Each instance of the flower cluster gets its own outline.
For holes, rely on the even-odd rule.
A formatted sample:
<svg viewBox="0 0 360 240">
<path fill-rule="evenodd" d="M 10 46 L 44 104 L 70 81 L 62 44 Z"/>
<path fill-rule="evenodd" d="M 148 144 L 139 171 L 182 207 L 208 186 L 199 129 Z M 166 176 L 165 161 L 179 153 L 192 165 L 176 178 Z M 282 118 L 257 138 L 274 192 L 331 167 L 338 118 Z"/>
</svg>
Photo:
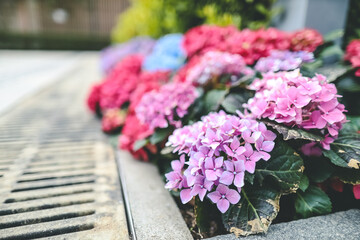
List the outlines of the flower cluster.
<svg viewBox="0 0 360 240">
<path fill-rule="evenodd" d="M 254 31 L 247 29 L 241 31 L 236 34 L 232 35 L 228 40 L 229 52 L 239 54 L 242 56 L 247 64 L 252 64 L 260 58 L 268 56 L 272 50 L 285 50 L 289 49 L 290 45 L 289 40 L 289 34 L 274 28 L 270 28 L 266 29 L 261 29 Z"/>
<path fill-rule="evenodd" d="M 113 46 L 110 46 L 101 51 L 100 66 L 104 73 L 110 73 L 112 69 L 116 66 L 117 63 L 129 55 L 135 54 L 139 54 L 143 56 L 147 56 L 151 52 L 156 41 L 151 38 L 142 36 L 144 37 L 137 37 L 127 42 Z"/>
<path fill-rule="evenodd" d="M 89 94 L 88 93 L 87 104 L 88 108 L 93 112 L 96 112 L 99 108 L 100 96 L 101 84 L 94 84 L 91 88 Z"/>
<path fill-rule="evenodd" d="M 338 100 L 337 90 L 334 84 L 327 83 L 326 78 L 322 75 L 317 75 L 312 78 L 305 77 L 300 74 L 298 70 L 290 72 L 268 73 L 263 75 L 263 80 L 257 79 L 250 85 L 251 89 L 256 90 L 255 98 L 251 98 L 245 106 L 255 118 L 266 118 L 292 127 L 296 127 L 308 130 L 317 130 L 326 137 L 321 143 L 324 149 L 330 149 L 330 144 L 338 135 L 338 131 L 342 128 L 342 124 L 346 121 L 344 105 L 340 104 Z"/>
<path fill-rule="evenodd" d="M 152 53 L 145 58 L 143 65 L 143 69 L 149 71 L 163 70 L 164 71 L 172 70 L 176 70 L 181 67 L 184 63 L 186 58 L 185 53 L 182 47 L 183 34 L 168 34 L 158 39 L 153 49 Z"/>
<path fill-rule="evenodd" d="M 141 122 L 149 125 L 151 129 L 160 128 L 165 128 L 169 126 L 169 124 L 177 127 L 181 127 L 181 121 L 176 118 L 183 118 L 187 113 L 188 109 L 198 96 L 196 88 L 189 84 L 175 82 L 173 83 L 169 83 L 164 85 L 157 91 L 154 90 L 145 94 L 142 98 L 140 102 L 137 106 L 135 110 L 137 116 Z"/>
<path fill-rule="evenodd" d="M 240 31 L 233 27 L 225 27 L 209 26 L 203 25 L 189 30 L 184 36 L 183 46 L 186 52 L 189 57 L 199 54 L 203 54 L 209 51 L 221 51 L 241 55 L 247 64 L 252 64 L 260 58 L 269 56 L 270 52 L 273 50 L 281 50 L 304 51 L 313 52 L 317 47 L 323 43 L 323 38 L 317 31 L 310 29 L 306 29 L 291 33 L 287 33 L 274 28 L 254 30 L 247 29 Z"/>
<path fill-rule="evenodd" d="M 239 31 L 233 26 L 226 27 L 222 27 L 206 25 L 200 25 L 202 26 L 195 27 L 191 29 L 184 35 L 183 46 L 188 56 L 191 57 L 198 54 L 202 54 L 208 51 L 212 51 L 216 50 L 221 51 L 227 51 L 227 44 L 226 39 Z"/>
<path fill-rule="evenodd" d="M 131 113 L 135 113 L 135 109 L 140 102 L 142 97 L 148 92 L 152 91 L 153 90 L 158 90 L 163 84 L 167 83 L 170 77 L 170 72 L 168 71 L 154 71 L 152 72 L 145 72 L 141 73 L 138 85 L 131 95 L 130 98 L 129 112 Z"/>
<path fill-rule="evenodd" d="M 166 185 L 167 189 L 181 189 L 180 196 L 183 203 L 190 201 L 193 197 L 198 195 L 202 202 L 206 194 L 212 202 L 216 203 L 218 208 L 222 213 L 226 212 L 230 204 L 236 204 L 240 199 L 241 188 L 244 184 L 244 176 L 245 172 L 254 173 L 256 164 L 260 159 L 269 160 L 271 151 L 274 147 L 275 134 L 266 128 L 265 124 L 249 119 L 240 119 L 238 116 L 228 115 L 221 111 L 218 113 L 211 113 L 192 125 L 177 129 L 174 132 L 168 139 L 167 146 L 175 147 L 174 151 L 181 154 L 180 160 L 176 160 L 171 163 L 173 171 L 165 175 L 168 181 Z M 186 170 L 184 167 L 186 155 L 189 159 Z M 212 189 L 216 186 L 216 190 Z"/>
<path fill-rule="evenodd" d="M 116 109 L 107 109 L 104 113 L 102 120 L 102 128 L 103 132 L 108 133 L 114 133 L 118 132 L 125 122 L 126 112 L 122 110 Z"/>
<path fill-rule="evenodd" d="M 313 29 L 302 29 L 291 34 L 290 39 L 291 39 L 290 46 L 290 50 L 295 51 L 301 51 L 314 52 L 319 45 L 323 44 L 323 38 L 321 34 L 317 31 Z"/>
<path fill-rule="evenodd" d="M 209 80 L 213 79 L 217 79 L 220 75 L 227 74 L 233 76 L 237 79 L 241 76 L 246 75 L 253 75 L 253 70 L 247 67 L 243 59 L 240 55 L 228 53 L 226 52 L 210 51 L 201 56 L 199 62 L 193 66 L 187 71 L 186 82 L 190 82 L 196 85 L 202 85 L 206 84 Z"/>
<path fill-rule="evenodd" d="M 142 124 L 134 114 L 129 114 L 126 118 L 125 123 L 122 129 L 122 133 L 119 138 L 119 146 L 121 149 L 129 151 L 136 159 L 141 159 L 145 161 L 149 161 L 149 158 L 145 148 L 152 153 L 156 152 L 156 147 L 149 144 L 144 148 L 134 151 L 134 144 L 136 141 L 144 139 L 154 133 L 146 124 Z"/>
<path fill-rule="evenodd" d="M 268 57 L 264 57 L 259 59 L 255 66 L 256 70 L 263 73 L 270 72 L 286 71 L 293 70 L 300 67 L 302 63 L 312 62 L 314 59 L 313 53 L 303 51 L 295 52 L 287 51 L 273 50 Z"/>
<path fill-rule="evenodd" d="M 137 85 L 139 81 L 139 75 L 141 71 L 141 66 L 143 57 L 139 55 L 130 55 L 122 60 L 112 71 L 107 77 L 101 84 L 100 91 L 100 97 L 99 101 L 101 109 L 105 109 L 120 108 L 124 103 L 128 102 L 132 92 L 135 90 Z"/>
<path fill-rule="evenodd" d="M 357 68 L 357 70 L 355 73 L 356 76 L 360 77 L 360 40 L 358 39 L 356 40 L 352 40 L 346 49 L 346 53 L 344 57 L 345 60 L 349 61 L 352 65 L 352 67 Z"/>
</svg>

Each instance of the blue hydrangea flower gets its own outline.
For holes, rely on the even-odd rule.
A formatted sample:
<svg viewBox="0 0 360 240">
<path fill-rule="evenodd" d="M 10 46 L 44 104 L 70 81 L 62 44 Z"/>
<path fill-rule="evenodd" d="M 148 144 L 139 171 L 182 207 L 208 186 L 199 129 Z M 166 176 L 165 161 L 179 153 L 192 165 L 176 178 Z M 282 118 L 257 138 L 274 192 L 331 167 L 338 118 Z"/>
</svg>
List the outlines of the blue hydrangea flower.
<svg viewBox="0 0 360 240">
<path fill-rule="evenodd" d="M 176 70 L 184 64 L 186 57 L 185 52 L 182 47 L 183 34 L 169 34 L 160 38 L 156 43 L 151 54 L 146 57 L 143 63 L 143 69 L 149 71 L 166 70 L 164 71 L 171 70 Z"/>
<path fill-rule="evenodd" d="M 100 63 L 101 70 L 105 73 L 109 73 L 117 63 L 127 56 L 133 54 L 137 54 L 145 56 L 149 55 L 151 53 L 156 41 L 149 37 L 144 36 L 142 37 L 138 37 L 134 38 L 127 42 L 107 47 L 101 52 Z"/>
</svg>

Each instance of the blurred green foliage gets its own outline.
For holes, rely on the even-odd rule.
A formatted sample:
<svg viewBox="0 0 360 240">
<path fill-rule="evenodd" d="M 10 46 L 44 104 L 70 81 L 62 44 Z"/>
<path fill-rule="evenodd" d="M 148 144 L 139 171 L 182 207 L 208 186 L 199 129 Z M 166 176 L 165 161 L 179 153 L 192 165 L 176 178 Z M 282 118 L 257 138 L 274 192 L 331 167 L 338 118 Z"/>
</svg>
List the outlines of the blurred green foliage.
<svg viewBox="0 0 360 240">
<path fill-rule="evenodd" d="M 276 0 L 183 0 L 131 0 L 131 7 L 119 16 L 118 22 L 112 33 L 112 42 L 123 42 L 140 35 L 148 35 L 156 38 L 168 33 L 179 32 L 184 32 L 195 26 L 203 24 L 214 24 L 222 26 L 234 25 L 241 29 L 246 28 L 257 29 L 263 27 L 267 27 L 272 17 L 277 12 L 272 7 Z"/>
<path fill-rule="evenodd" d="M 359 15 L 360 11 L 360 1 L 358 0 L 350 0 L 348 10 L 348 14 L 343 43 L 344 47 L 346 47 L 349 42 L 354 39 L 360 39 L 360 19 Z"/>
</svg>

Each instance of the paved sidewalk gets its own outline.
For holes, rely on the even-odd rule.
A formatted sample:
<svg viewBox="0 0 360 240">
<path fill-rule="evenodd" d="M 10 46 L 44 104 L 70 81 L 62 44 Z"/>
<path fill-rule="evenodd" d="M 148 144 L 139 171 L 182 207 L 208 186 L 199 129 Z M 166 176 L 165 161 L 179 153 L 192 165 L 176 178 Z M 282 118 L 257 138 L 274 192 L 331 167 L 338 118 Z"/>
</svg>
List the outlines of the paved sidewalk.
<svg viewBox="0 0 360 240">
<path fill-rule="evenodd" d="M 37 91 L 69 74 L 72 71 L 80 64 L 82 59 L 86 54 L 80 52 L 48 51 L 26 51 L 0 50 L 0 113 L 29 96 L 33 94 Z"/>
<path fill-rule="evenodd" d="M 22 100 L 8 111 L 0 115 L 0 239 L 25 239 L 42 238 L 61 239 L 129 239 L 124 207 L 114 154 L 101 132 L 99 123 L 93 116 L 87 112 L 85 105 L 85 97 L 91 83 L 99 80 L 97 53 L 89 53 L 73 54 L 74 60 L 70 60 L 72 54 L 64 53 L 62 57 L 47 61 L 39 56 L 39 60 L 32 67 L 39 66 L 39 72 L 43 70 L 48 72 L 49 76 L 58 78 L 56 82 L 46 78 L 35 88 L 28 89 L 15 97 Z M 38 76 L 43 75 L 30 71 L 32 62 L 28 59 L 23 63 L 30 64 L 19 73 L 17 79 L 12 77 L 16 71 L 15 67 L 7 69 L 3 68 L 1 80 L 8 92 L 16 91 L 19 85 L 28 84 Z M 66 58 L 75 66 L 69 73 Z M 62 65 L 56 73 L 50 73 L 55 65 Z M 51 86 L 38 92 L 38 90 L 51 82 Z M 24 98 L 29 94 L 33 94 L 31 98 Z M 23 76 L 32 76 L 28 80 Z M 19 81 L 16 84 L 10 80 Z M 46 64 L 40 68 L 41 63 Z"/>
</svg>

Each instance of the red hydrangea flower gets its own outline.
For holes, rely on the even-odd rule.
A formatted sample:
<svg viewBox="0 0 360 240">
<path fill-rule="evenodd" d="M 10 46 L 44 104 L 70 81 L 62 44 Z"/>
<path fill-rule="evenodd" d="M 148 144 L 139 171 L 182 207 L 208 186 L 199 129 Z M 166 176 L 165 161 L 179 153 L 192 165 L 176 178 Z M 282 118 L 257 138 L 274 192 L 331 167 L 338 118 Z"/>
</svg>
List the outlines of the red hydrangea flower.
<svg viewBox="0 0 360 240">
<path fill-rule="evenodd" d="M 205 25 L 200 25 L 202 26 L 195 27 L 189 30 L 184 36 L 183 43 L 183 47 L 186 52 L 188 57 L 192 57 L 193 55 L 200 54 L 204 53 L 208 51 L 213 50 L 225 51 L 227 47 L 226 43 L 226 39 L 230 36 L 234 34 L 239 31 L 233 26 L 223 27 Z"/>
<path fill-rule="evenodd" d="M 149 157 L 146 149 L 151 152 L 156 152 L 156 146 L 150 145 L 149 144 L 143 148 L 136 151 L 135 152 L 133 148 L 135 142 L 139 140 L 144 139 L 152 134 L 154 132 L 146 124 L 142 124 L 137 118 L 135 114 L 130 114 L 126 117 L 125 124 L 122 129 L 122 133 L 119 138 L 119 146 L 121 149 L 129 151 L 135 158 L 140 159 L 145 161 L 149 161 Z"/>
<path fill-rule="evenodd" d="M 122 110 L 114 109 L 109 109 L 105 111 L 105 112 L 102 119 L 102 130 L 106 133 L 117 133 L 125 122 L 126 112 Z"/>
<path fill-rule="evenodd" d="M 357 199 L 360 199 L 360 184 L 358 185 L 354 185 L 353 188 L 354 197 Z"/>
<path fill-rule="evenodd" d="M 90 91 L 88 95 L 87 101 L 87 105 L 89 109 L 93 112 L 97 111 L 97 109 L 99 106 L 100 98 L 101 84 L 96 84 L 92 86 Z"/>
<path fill-rule="evenodd" d="M 143 57 L 138 55 L 132 55 L 127 57 L 117 65 L 114 69 L 105 80 L 102 84 L 100 92 L 100 107 L 103 109 L 119 108 L 125 103 L 129 101 L 131 94 L 136 88 L 140 80 L 139 75 L 141 71 L 141 65 Z"/>
<path fill-rule="evenodd" d="M 247 64 L 252 64 L 260 58 L 269 56 L 272 50 L 288 50 L 290 46 L 289 38 L 289 34 L 274 28 L 267 29 L 261 29 L 254 31 L 247 29 L 241 31 L 237 33 L 232 35 L 228 40 L 228 44 L 229 52 L 238 54 L 242 56 Z"/>
<path fill-rule="evenodd" d="M 293 51 L 303 51 L 314 52 L 319 45 L 323 44 L 323 38 L 321 34 L 317 31 L 313 29 L 309 29 L 307 28 L 308 29 L 304 29 L 294 32 L 291 36 L 291 44 L 290 49 Z"/>
<path fill-rule="evenodd" d="M 356 39 L 358 40 L 352 40 L 346 49 L 346 53 L 344 57 L 344 59 L 350 62 L 354 68 L 358 68 L 356 72 L 355 73 L 356 76 L 360 77 L 360 39 Z"/>
</svg>

